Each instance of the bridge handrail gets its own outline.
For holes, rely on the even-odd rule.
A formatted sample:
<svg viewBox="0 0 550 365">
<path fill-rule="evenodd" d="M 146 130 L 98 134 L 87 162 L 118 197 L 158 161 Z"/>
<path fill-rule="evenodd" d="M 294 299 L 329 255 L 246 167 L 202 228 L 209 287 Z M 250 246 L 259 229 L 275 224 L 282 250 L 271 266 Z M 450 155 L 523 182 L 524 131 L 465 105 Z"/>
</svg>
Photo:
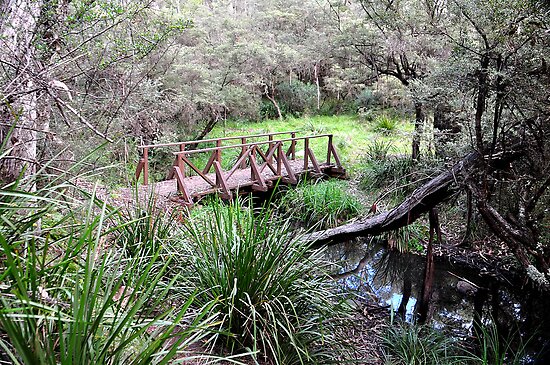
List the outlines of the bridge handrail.
<svg viewBox="0 0 550 365">
<path fill-rule="evenodd" d="M 249 143 L 232 145 L 228 146 L 212 147 L 187 151 L 182 151 L 172 152 L 172 154 L 177 155 L 188 155 L 192 154 L 222 150 L 233 148 L 243 147 L 247 147 L 255 145 L 259 145 L 272 144 L 280 142 L 296 141 L 310 139 L 326 137 L 332 137 L 332 134 L 322 134 L 318 135 L 313 135 L 283 139 L 280 139 L 268 141 L 251 142 Z"/>
<path fill-rule="evenodd" d="M 192 206 L 193 198 L 185 183 L 187 167 L 191 169 L 205 182 L 212 188 L 221 192 L 222 197 L 229 199 L 232 197 L 229 180 L 238 169 L 250 168 L 251 184 L 253 190 L 267 191 L 268 187 L 266 178 L 262 175 L 265 168 L 269 168 L 275 177 L 283 179 L 293 184 L 297 183 L 296 174 L 288 158 L 289 155 L 295 160 L 295 149 L 297 141 L 304 141 L 304 155 L 302 171 L 313 171 L 321 174 L 324 166 L 332 169 L 331 157 L 334 157 L 336 168 L 341 171 L 342 167 L 339 157 L 333 144 L 333 134 L 320 134 L 274 140 L 245 143 L 229 146 L 219 146 L 188 151 L 182 150 L 178 152 L 173 152 L 175 159 L 173 167 L 173 175 L 176 179 L 178 190 L 185 204 Z M 310 139 L 328 137 L 326 165 L 319 163 L 310 145 Z M 240 155 L 228 172 L 223 170 L 221 163 L 221 151 L 229 149 L 241 149 Z M 212 152 L 204 170 L 198 167 L 188 157 L 192 154 L 204 153 Z M 291 142 L 291 146 L 286 153 L 283 149 L 283 142 Z M 214 175 L 207 175 L 213 166 L 215 171 Z M 261 145 L 268 145 L 267 151 L 262 151 Z M 286 172 L 283 176 L 283 166 Z"/>
<path fill-rule="evenodd" d="M 178 146 L 212 142 L 232 140 L 235 139 L 247 139 L 265 137 L 276 136 L 274 135 L 290 134 L 290 135 L 298 133 L 298 131 L 287 131 L 283 132 L 275 132 L 252 135 L 233 136 L 216 138 L 190 141 L 177 142 L 158 144 L 141 145 L 137 147 L 140 149 L 148 148 L 165 147 Z"/>
</svg>

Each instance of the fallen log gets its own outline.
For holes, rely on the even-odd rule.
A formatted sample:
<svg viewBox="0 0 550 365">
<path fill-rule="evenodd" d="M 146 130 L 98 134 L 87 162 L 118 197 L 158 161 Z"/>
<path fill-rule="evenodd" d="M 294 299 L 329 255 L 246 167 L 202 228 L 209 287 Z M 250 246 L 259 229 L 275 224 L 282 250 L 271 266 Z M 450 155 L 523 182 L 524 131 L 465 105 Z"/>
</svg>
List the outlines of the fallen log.
<svg viewBox="0 0 550 365">
<path fill-rule="evenodd" d="M 471 152 L 448 170 L 437 176 L 411 193 L 402 203 L 388 212 L 384 212 L 369 218 L 365 218 L 334 228 L 316 232 L 304 236 L 304 240 L 317 244 L 322 244 L 350 239 L 359 236 L 376 235 L 403 227 L 410 224 L 439 204 L 447 200 L 458 190 L 468 171 L 483 161 L 483 156 L 477 152 Z"/>
</svg>

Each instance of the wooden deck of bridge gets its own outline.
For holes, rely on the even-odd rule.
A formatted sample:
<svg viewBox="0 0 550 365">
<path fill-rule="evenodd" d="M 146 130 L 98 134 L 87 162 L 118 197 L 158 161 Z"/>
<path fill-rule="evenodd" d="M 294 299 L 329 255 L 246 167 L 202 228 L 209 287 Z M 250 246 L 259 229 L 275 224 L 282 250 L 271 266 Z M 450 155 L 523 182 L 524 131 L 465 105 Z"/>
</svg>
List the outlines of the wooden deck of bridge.
<svg viewBox="0 0 550 365">
<path fill-rule="evenodd" d="M 172 153 L 175 159 L 169 169 L 166 180 L 155 183 L 155 190 L 159 195 L 178 201 L 184 205 L 190 206 L 208 194 L 219 194 L 226 199 L 230 199 L 236 192 L 257 191 L 267 191 L 278 181 L 290 184 L 296 184 L 302 174 L 307 173 L 340 177 L 346 177 L 346 172 L 342 165 L 333 143 L 333 136 L 329 134 L 313 135 L 296 138 L 296 132 L 278 132 L 253 135 L 161 144 L 145 145 L 140 146 L 142 153 L 136 172 L 136 180 L 143 174 L 143 185 L 149 185 L 149 159 L 151 150 L 178 147 Z M 310 145 L 313 139 L 327 139 L 326 160 L 319 162 Z M 230 163 L 231 168 L 225 170 L 221 167 L 229 165 L 223 159 L 230 150 L 238 151 L 237 157 Z M 200 169 L 193 157 L 199 154 L 209 154 L 208 162 Z M 303 158 L 296 158 L 300 143 L 303 144 Z M 198 148 L 200 144 L 216 145 L 211 147 Z M 240 143 L 226 144 L 232 141 L 237 141 Z M 288 138 L 279 138 L 287 134 Z"/>
</svg>

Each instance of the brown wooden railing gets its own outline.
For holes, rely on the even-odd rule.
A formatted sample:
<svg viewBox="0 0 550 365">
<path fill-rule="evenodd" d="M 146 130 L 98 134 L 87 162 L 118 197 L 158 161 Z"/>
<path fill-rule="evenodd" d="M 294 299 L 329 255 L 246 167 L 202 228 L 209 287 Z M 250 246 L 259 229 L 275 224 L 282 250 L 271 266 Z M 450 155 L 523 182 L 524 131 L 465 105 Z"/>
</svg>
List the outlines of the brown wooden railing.
<svg viewBox="0 0 550 365">
<path fill-rule="evenodd" d="M 186 170 L 189 169 L 193 171 L 212 189 L 220 192 L 223 198 L 232 198 L 231 188 L 239 187 L 243 185 L 251 185 L 253 190 L 264 191 L 268 189 L 267 180 L 282 179 L 290 183 L 297 183 L 296 173 L 311 171 L 320 173 L 329 168 L 334 168 L 339 171 L 344 171 L 339 157 L 333 144 L 333 135 L 329 134 L 314 135 L 302 137 L 295 137 L 295 132 L 291 132 L 293 137 L 275 140 L 270 136 L 270 140 L 250 143 L 243 143 L 227 146 L 219 146 L 187 151 L 183 150 L 174 153 L 175 159 L 173 170 L 176 178 L 178 190 L 182 197 L 185 204 L 193 204 L 192 195 L 186 184 Z M 327 138 L 327 148 L 326 161 L 320 165 L 310 146 L 311 139 Z M 223 172 L 221 152 L 228 149 L 241 149 L 238 159 L 227 172 Z M 250 167 L 250 178 L 246 183 L 230 184 L 229 180 L 237 170 L 243 170 Z M 192 154 L 210 153 L 210 157 L 204 169 L 199 169 L 189 158 Z M 296 160 L 296 147 L 299 142 L 304 142 L 304 160 L 301 168 L 291 166 L 290 160 Z M 212 176 L 207 175 L 213 166 L 216 173 Z M 287 151 L 283 151 L 283 144 L 290 142 Z M 273 174 L 263 174 L 267 167 Z M 263 151 L 261 147 L 267 145 L 267 149 Z"/>
<path fill-rule="evenodd" d="M 268 141 L 273 141 L 273 136 L 290 135 L 293 139 L 296 135 L 297 131 L 290 131 L 286 132 L 277 132 L 252 135 L 248 135 L 207 139 L 190 141 L 156 144 L 151 144 L 138 146 L 138 148 L 142 150 L 142 156 L 139 161 L 137 166 L 135 176 L 138 181 L 143 172 L 143 184 L 146 185 L 149 183 L 149 153 L 151 149 L 171 147 L 179 147 L 179 151 L 182 152 L 191 147 L 195 147 L 200 144 L 216 142 L 216 148 L 226 147 L 230 147 L 233 145 L 224 145 L 224 142 L 229 141 L 236 140 L 241 142 L 239 146 L 247 144 L 247 141 L 267 137 Z M 212 158 L 207 165 L 204 174 L 208 173 L 214 161 Z M 171 169 L 168 176 L 169 180 L 174 177 L 174 171 Z M 221 149 L 215 159 L 221 161 Z M 295 160 L 295 150 L 293 147 L 291 158 Z M 177 156 L 174 161 L 174 166 L 177 165 Z M 241 153 L 244 153 L 244 146 L 243 148 Z"/>
</svg>

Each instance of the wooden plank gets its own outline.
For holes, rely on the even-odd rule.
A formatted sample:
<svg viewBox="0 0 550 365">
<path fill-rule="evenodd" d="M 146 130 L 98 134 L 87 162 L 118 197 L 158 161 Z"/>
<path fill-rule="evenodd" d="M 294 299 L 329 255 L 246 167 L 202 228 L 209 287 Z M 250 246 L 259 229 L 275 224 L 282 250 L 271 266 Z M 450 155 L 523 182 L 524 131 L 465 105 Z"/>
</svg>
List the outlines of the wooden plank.
<svg viewBox="0 0 550 365">
<path fill-rule="evenodd" d="M 143 153 L 143 158 L 144 162 L 143 169 L 143 185 L 148 185 L 149 178 L 148 177 L 149 166 L 148 159 L 148 148 L 144 148 Z"/>
<path fill-rule="evenodd" d="M 136 180 L 137 181 L 138 181 L 144 166 L 144 160 L 142 157 L 138 163 L 136 170 L 135 176 Z"/>
<path fill-rule="evenodd" d="M 282 155 L 284 154 L 282 148 L 282 143 L 278 143 L 277 146 L 277 159 L 276 157 L 277 165 L 277 171 L 276 175 L 280 177 L 282 176 Z"/>
<path fill-rule="evenodd" d="M 245 169 L 246 167 L 246 160 L 240 158 L 246 154 L 247 148 L 243 146 L 242 148 L 241 146 L 241 153 L 239 157 L 239 161 L 241 161 L 240 166 L 241 169 Z M 247 143 L 247 139 L 243 137 L 241 140 L 242 144 L 246 144 Z"/>
<path fill-rule="evenodd" d="M 176 176 L 178 193 L 179 192 L 182 196 L 184 203 L 185 203 L 189 205 L 193 205 L 193 201 L 189 192 L 185 184 L 184 179 L 185 179 L 182 173 L 182 172 L 178 166 L 174 166 L 174 175 Z"/>
<path fill-rule="evenodd" d="M 337 152 L 334 146 L 335 145 L 331 145 L 331 150 L 332 154 L 334 157 L 337 167 L 342 168 L 342 166 L 341 161 Z"/>
<path fill-rule="evenodd" d="M 218 187 L 222 192 L 222 198 L 227 199 L 231 199 L 232 197 L 231 191 L 228 188 L 227 183 L 223 175 L 223 171 L 221 166 L 219 162 L 215 160 L 214 165 L 214 166 L 216 177 L 216 187 Z"/>
<path fill-rule="evenodd" d="M 306 171 L 307 171 L 309 167 L 308 158 L 309 142 L 309 138 L 306 138 L 304 141 L 304 165 L 303 170 Z"/>
<path fill-rule="evenodd" d="M 330 164 L 331 162 L 331 153 L 332 149 L 333 137 L 331 134 L 328 138 L 327 153 L 327 161 L 326 159 L 327 164 Z"/>
<path fill-rule="evenodd" d="M 274 174 L 277 174 L 276 169 L 273 167 L 272 162 L 272 158 L 274 151 L 275 153 L 275 147 L 271 152 L 270 150 L 267 156 L 258 148 L 256 149 L 258 153 L 264 160 L 265 161 L 259 168 L 260 173 L 262 173 L 266 166 L 268 166 Z"/>
<path fill-rule="evenodd" d="M 258 168 L 256 158 L 254 154 L 251 154 L 250 159 L 251 175 L 252 179 L 254 182 L 252 186 L 252 189 L 256 191 L 264 191 L 264 192 L 268 190 L 268 188 L 263 177 Z"/>
<path fill-rule="evenodd" d="M 288 182 L 295 184 L 297 183 L 297 179 L 295 175 L 294 171 L 286 155 L 287 154 L 282 153 L 280 157 L 286 169 Z"/>
<path fill-rule="evenodd" d="M 212 165 L 215 160 L 217 156 L 217 155 L 216 151 L 213 151 L 203 171 L 204 175 L 205 174 L 209 173 L 210 170 Z"/>
<path fill-rule="evenodd" d="M 307 150 L 306 155 L 309 155 L 310 158 L 315 172 L 320 173 L 322 172 L 314 154 L 312 150 L 308 146 Z"/>
<path fill-rule="evenodd" d="M 181 159 L 192 169 L 201 177 L 204 178 L 202 179 L 211 185 L 211 186 L 215 187 L 216 185 L 211 179 L 207 177 L 204 173 L 188 160 L 185 155 L 181 155 Z"/>
</svg>

